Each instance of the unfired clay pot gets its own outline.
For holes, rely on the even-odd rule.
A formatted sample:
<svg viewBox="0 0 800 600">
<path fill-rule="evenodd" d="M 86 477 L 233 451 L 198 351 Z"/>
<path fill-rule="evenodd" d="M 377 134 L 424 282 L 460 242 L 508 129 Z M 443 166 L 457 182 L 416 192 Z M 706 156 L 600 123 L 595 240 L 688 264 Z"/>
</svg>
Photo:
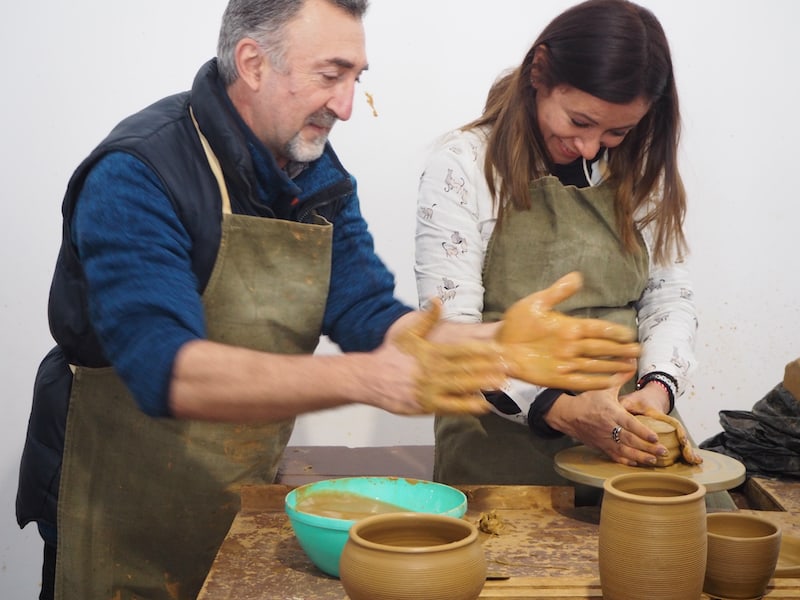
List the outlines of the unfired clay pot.
<svg viewBox="0 0 800 600">
<path fill-rule="evenodd" d="M 350 600 L 473 600 L 479 596 L 485 582 L 486 566 L 484 552 L 479 540 L 477 527 L 467 521 L 448 516 L 406 512 L 376 515 L 359 520 L 352 526 L 340 560 L 340 580 Z"/>
<path fill-rule="evenodd" d="M 701 595 L 705 571 L 707 545 L 706 528 L 705 487 L 691 479 L 667 473 L 644 472 L 618 475 L 605 480 L 599 531 L 599 571 L 604 600 L 698 600 Z"/>
<path fill-rule="evenodd" d="M 712 598 L 739 599 L 750 599 L 761 598 L 765 594 L 768 584 L 774 573 L 781 547 L 781 531 L 778 526 L 761 517 L 744 513 L 710 513 L 707 518 L 708 544 L 708 557 L 704 588 L 704 592 Z"/>
<path fill-rule="evenodd" d="M 658 435 L 658 441 L 667 448 L 668 452 L 666 456 L 657 456 L 656 467 L 664 467 L 672 465 L 680 458 L 681 452 L 677 434 L 674 426 L 654 418 L 642 415 L 635 416 L 639 421 L 652 430 Z"/>
</svg>

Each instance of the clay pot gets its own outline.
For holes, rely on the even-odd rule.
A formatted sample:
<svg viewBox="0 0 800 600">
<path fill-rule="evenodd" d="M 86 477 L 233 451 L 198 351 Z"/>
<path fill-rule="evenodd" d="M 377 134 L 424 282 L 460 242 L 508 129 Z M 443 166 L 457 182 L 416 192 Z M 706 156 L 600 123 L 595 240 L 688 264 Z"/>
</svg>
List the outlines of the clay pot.
<svg viewBox="0 0 800 600">
<path fill-rule="evenodd" d="M 639 415 L 635 417 L 642 423 L 653 431 L 658 435 L 659 442 L 666 447 L 669 455 L 657 457 L 656 464 L 657 467 L 665 467 L 674 464 L 680 457 L 681 451 L 675 427 L 663 421 L 643 415 Z"/>
<path fill-rule="evenodd" d="M 599 571 L 604 600 L 697 600 L 701 596 L 705 571 L 707 545 L 706 528 L 705 487 L 693 480 L 675 474 L 644 472 L 623 474 L 605 480 L 601 510 L 599 536 Z"/>
<path fill-rule="evenodd" d="M 749 599 L 762 598 L 766 591 L 767 586 L 775 571 L 781 547 L 781 532 L 779 527 L 763 518 L 753 515 L 738 513 L 714 513 L 707 516 L 708 546 L 707 565 L 703 591 L 713 598 L 738 599 Z"/>
<path fill-rule="evenodd" d="M 473 600 L 479 596 L 485 582 L 486 566 L 484 552 L 479 540 L 477 527 L 467 521 L 448 516 L 407 512 L 376 515 L 357 521 L 351 528 L 339 564 L 340 580 L 350 600 L 399 600 L 403 599 L 450 600 Z"/>
</svg>

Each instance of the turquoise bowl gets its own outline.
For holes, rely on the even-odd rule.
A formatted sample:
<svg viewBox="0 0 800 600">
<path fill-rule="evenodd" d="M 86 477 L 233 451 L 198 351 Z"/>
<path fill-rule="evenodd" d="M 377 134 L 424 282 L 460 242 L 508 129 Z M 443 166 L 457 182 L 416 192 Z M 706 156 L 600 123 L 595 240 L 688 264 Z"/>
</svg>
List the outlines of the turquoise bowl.
<svg viewBox="0 0 800 600">
<path fill-rule="evenodd" d="M 296 510 L 298 502 L 304 498 L 317 492 L 346 492 L 395 505 L 406 511 L 444 515 L 460 518 L 466 513 L 467 500 L 463 492 L 447 485 L 423 480 L 393 477 L 350 477 L 323 480 L 297 487 L 285 496 L 285 509 L 296 537 L 301 547 L 316 566 L 328 575 L 339 577 L 339 560 L 351 527 L 357 521 L 327 517 Z"/>
</svg>

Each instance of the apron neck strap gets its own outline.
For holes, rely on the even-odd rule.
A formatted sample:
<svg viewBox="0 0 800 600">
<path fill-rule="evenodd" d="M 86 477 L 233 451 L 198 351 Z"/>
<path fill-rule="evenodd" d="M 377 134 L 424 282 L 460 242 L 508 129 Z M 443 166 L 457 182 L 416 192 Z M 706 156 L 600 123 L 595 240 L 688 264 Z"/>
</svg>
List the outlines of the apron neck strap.
<svg viewBox="0 0 800 600">
<path fill-rule="evenodd" d="M 190 106 L 190 115 L 193 123 L 205 152 L 208 163 L 217 181 L 222 199 L 222 214 L 232 214 L 230 199 L 221 166 L 218 159 L 214 153 L 206 137 L 202 134 L 192 108 Z"/>
</svg>

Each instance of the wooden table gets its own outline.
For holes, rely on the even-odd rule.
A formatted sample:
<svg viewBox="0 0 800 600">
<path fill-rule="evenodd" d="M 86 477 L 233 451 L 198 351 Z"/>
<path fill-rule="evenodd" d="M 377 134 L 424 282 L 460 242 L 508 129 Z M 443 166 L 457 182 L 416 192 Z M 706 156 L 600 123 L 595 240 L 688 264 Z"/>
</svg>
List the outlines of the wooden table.
<svg viewBox="0 0 800 600">
<path fill-rule="evenodd" d="M 575 507 L 571 487 L 529 486 L 460 486 L 468 497 L 467 519 L 476 522 L 482 514 L 494 510 L 504 525 L 498 536 L 481 533 L 490 576 L 480 598 L 529 599 L 579 599 L 602 598 L 597 561 L 599 507 Z M 320 451 L 319 462 L 303 464 L 303 458 L 312 458 L 313 451 L 288 453 L 282 473 L 283 483 L 242 489 L 242 505 L 209 573 L 198 600 L 267 600 L 296 599 L 345 600 L 346 596 L 338 579 L 325 575 L 311 563 L 297 542 L 283 510 L 284 495 L 294 486 L 306 481 L 347 474 L 322 472 L 325 461 L 332 461 L 331 452 Z M 788 484 L 766 480 L 749 480 L 742 491 L 753 503 L 739 510 L 753 511 L 779 524 L 787 534 L 800 535 L 800 484 Z M 349 465 L 352 474 L 376 475 L 389 472 L 408 477 L 421 476 L 429 466 L 423 450 L 408 452 L 402 449 L 384 449 L 396 469 L 388 472 L 378 459 L 375 448 L 368 452 L 372 467 L 354 459 L 339 464 Z M 800 579 L 773 579 L 766 598 L 800 599 Z"/>
</svg>

